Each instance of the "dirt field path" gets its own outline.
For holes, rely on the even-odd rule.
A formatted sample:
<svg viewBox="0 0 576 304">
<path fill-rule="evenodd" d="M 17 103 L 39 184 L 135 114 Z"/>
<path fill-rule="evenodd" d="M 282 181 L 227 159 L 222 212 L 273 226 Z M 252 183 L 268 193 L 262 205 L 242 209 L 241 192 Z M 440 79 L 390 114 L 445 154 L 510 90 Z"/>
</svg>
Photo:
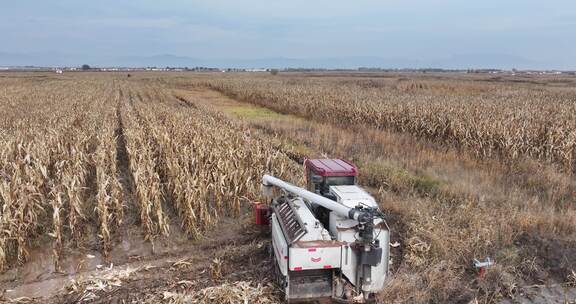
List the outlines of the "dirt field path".
<svg viewBox="0 0 576 304">
<path fill-rule="evenodd" d="M 200 289 L 230 281 L 251 281 L 264 283 L 269 281 L 267 244 L 266 237 L 252 225 L 252 217 L 246 217 L 242 219 L 223 219 L 222 226 L 227 228 L 207 234 L 205 240 L 193 242 L 182 239 L 158 240 L 156 254 L 146 252 L 144 244 L 133 244 L 121 243 L 115 250 L 126 250 L 126 256 L 113 255 L 109 263 L 105 263 L 98 258 L 85 257 L 84 261 L 94 259 L 96 262 L 88 262 L 85 270 L 56 274 L 40 268 L 36 269 L 37 279 L 22 276 L 33 265 L 26 265 L 20 269 L 0 276 L 0 281 L 4 287 L 4 298 L 7 302 L 22 303 L 75 303 L 79 302 L 102 303 L 120 303 L 154 298 L 161 300 L 165 292 L 181 292 L 194 289 Z M 69 261 L 68 267 L 72 268 L 87 262 Z"/>
</svg>

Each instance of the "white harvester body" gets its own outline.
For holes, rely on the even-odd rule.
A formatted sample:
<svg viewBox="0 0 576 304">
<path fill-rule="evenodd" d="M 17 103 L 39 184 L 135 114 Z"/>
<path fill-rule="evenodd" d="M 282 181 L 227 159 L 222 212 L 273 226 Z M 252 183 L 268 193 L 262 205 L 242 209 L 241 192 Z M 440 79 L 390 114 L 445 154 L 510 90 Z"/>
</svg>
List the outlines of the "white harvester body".
<svg viewBox="0 0 576 304">
<path fill-rule="evenodd" d="M 262 181 L 265 188 L 277 187 L 284 190 L 284 194 L 273 199 L 271 207 L 272 211 L 271 220 L 272 249 L 279 283 L 285 290 L 287 301 L 303 301 L 328 297 L 349 302 L 362 302 L 372 300 L 374 293 L 383 289 L 388 270 L 389 252 L 389 233 L 387 225 L 380 215 L 376 201 L 365 191 L 356 185 L 328 186 L 329 194 L 323 196 L 295 186 L 270 176 L 265 176 Z"/>
</svg>

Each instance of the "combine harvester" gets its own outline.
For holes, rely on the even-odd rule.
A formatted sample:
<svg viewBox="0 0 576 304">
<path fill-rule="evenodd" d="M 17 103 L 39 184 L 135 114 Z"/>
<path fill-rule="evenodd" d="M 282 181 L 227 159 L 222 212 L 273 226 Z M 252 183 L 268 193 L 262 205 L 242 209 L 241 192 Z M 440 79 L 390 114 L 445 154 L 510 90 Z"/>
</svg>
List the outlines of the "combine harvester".
<svg viewBox="0 0 576 304">
<path fill-rule="evenodd" d="M 257 223 L 263 224 L 270 222 L 272 239 L 271 252 L 274 258 L 275 274 L 279 285 L 284 289 L 286 301 L 290 303 L 297 302 L 327 299 L 343 303 L 364 303 L 374 301 L 376 292 L 382 290 L 388 270 L 389 252 L 389 229 L 374 198 L 356 184 L 358 172 L 356 166 L 346 161 L 338 159 L 316 159 L 305 161 L 307 184 L 307 190 L 268 175 L 263 176 L 263 193 L 271 198 L 274 186 L 280 189 L 282 194 L 273 198 L 270 207 L 257 209 Z M 262 215 L 269 213 L 269 221 Z"/>
</svg>

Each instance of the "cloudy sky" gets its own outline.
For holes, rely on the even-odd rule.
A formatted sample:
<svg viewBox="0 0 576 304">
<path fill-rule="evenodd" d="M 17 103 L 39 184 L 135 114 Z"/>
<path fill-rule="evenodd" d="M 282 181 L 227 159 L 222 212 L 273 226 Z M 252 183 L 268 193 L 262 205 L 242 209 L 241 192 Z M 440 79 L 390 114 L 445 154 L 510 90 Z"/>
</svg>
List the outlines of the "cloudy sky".
<svg viewBox="0 0 576 304">
<path fill-rule="evenodd" d="M 576 0 L 484 0 L 480 1 L 444 0 L 281 0 L 199 0 L 97 0 L 19 0 L 0 3 L 0 54 L 42 54 L 46 56 L 83 56 L 95 61 L 124 56 L 152 56 L 165 54 L 215 60 L 226 58 L 247 59 L 280 57 L 289 58 L 341 58 L 355 56 L 370 56 L 386 58 L 400 58 L 426 62 L 458 56 L 465 58 L 476 56 L 510 58 L 552 68 L 576 69 Z"/>
</svg>

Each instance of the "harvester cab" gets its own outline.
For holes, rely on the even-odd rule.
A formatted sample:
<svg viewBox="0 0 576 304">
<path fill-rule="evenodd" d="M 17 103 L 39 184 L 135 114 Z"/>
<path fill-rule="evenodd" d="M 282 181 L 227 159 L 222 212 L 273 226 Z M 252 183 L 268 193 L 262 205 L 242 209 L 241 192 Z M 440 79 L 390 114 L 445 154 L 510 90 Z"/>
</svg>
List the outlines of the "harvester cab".
<svg viewBox="0 0 576 304">
<path fill-rule="evenodd" d="M 306 159 L 304 163 L 306 174 L 307 190 L 332 200 L 336 201 L 338 197 L 331 186 L 349 186 L 356 185 L 357 180 L 358 170 L 355 165 L 348 161 L 340 159 Z M 330 210 L 320 205 L 314 204 L 310 206 L 317 218 L 325 227 L 329 227 L 329 218 Z"/>
<path fill-rule="evenodd" d="M 306 159 L 304 163 L 306 170 L 307 190 L 323 196 L 330 196 L 330 186 L 349 185 L 356 185 L 358 171 L 355 165 L 347 161 L 339 159 Z"/>
</svg>

